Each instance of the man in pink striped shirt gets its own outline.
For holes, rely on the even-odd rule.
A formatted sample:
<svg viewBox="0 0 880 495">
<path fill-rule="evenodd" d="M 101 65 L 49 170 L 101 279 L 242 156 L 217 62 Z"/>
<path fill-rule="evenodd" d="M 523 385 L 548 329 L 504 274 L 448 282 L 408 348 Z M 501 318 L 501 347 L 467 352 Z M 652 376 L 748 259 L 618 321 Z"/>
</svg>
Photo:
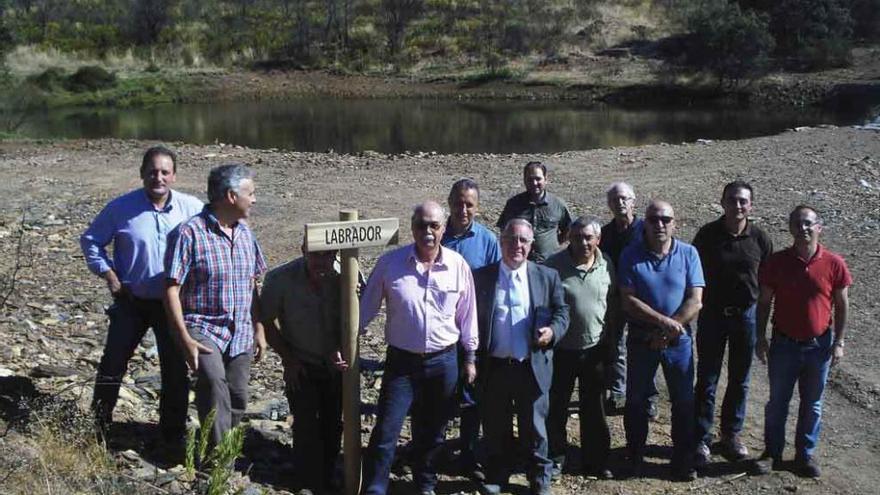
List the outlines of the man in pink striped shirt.
<svg viewBox="0 0 880 495">
<path fill-rule="evenodd" d="M 387 493 L 389 476 L 399 435 L 407 413 L 412 405 L 412 424 L 414 479 L 420 494 L 433 494 L 437 479 L 434 463 L 445 436 L 445 429 L 455 407 L 455 388 L 459 372 L 456 345 L 460 342 L 467 354 L 462 372 L 467 382 L 472 383 L 476 376 L 475 357 L 478 341 L 474 284 L 469 266 L 459 254 L 440 245 L 446 224 L 446 212 L 437 202 L 427 201 L 415 207 L 411 220 L 414 243 L 387 253 L 379 259 L 370 277 L 361 300 L 360 326 L 362 332 L 376 315 L 383 299 L 386 304 L 385 338 L 388 345 L 383 379 L 378 404 L 377 422 L 372 432 L 365 464 L 364 493 L 374 495 Z"/>
</svg>

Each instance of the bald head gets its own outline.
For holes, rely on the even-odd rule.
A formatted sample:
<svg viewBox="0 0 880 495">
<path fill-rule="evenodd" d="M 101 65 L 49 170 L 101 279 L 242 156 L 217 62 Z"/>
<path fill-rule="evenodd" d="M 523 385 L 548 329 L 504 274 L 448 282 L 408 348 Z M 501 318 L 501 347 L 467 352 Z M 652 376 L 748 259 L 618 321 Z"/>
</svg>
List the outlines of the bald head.
<svg viewBox="0 0 880 495">
<path fill-rule="evenodd" d="M 416 247 L 421 257 L 433 259 L 439 250 L 441 241 L 446 225 L 446 210 L 436 201 L 428 200 L 419 204 L 414 207 L 411 219 L 411 228 Z"/>
<path fill-rule="evenodd" d="M 649 202 L 645 212 L 644 227 L 645 241 L 650 249 L 655 252 L 664 253 L 667 251 L 672 241 L 676 226 L 674 212 L 672 205 L 665 201 L 656 199 Z"/>
</svg>

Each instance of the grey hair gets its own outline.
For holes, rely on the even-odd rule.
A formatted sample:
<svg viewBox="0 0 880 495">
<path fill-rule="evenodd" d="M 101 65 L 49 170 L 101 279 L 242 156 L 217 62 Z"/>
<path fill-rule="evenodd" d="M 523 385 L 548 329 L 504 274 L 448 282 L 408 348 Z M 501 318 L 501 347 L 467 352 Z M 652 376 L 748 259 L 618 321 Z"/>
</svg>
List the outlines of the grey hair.
<svg viewBox="0 0 880 495">
<path fill-rule="evenodd" d="M 635 198 L 634 190 L 631 185 L 625 182 L 621 181 L 611 183 L 606 192 L 606 197 L 610 196 L 614 191 L 619 189 L 625 192 L 629 192 L 632 197 Z"/>
<path fill-rule="evenodd" d="M 439 203 L 433 200 L 429 200 L 418 204 L 413 207 L 413 213 L 412 211 L 411 221 L 414 221 L 419 215 L 427 210 L 436 208 L 441 214 L 444 221 L 448 217 L 448 213 L 446 209 Z"/>
<path fill-rule="evenodd" d="M 208 181 L 208 188 L 207 195 L 210 203 L 223 199 L 230 190 L 238 194 L 242 181 L 254 178 L 254 172 L 246 165 L 239 163 L 218 166 L 212 169 L 209 174 Z"/>
<path fill-rule="evenodd" d="M 520 225 L 527 227 L 532 232 L 532 236 L 534 236 L 534 230 L 532 224 L 526 220 L 521 218 L 513 218 L 506 223 L 504 228 L 501 233 L 502 238 L 509 233 L 515 226 Z"/>
<path fill-rule="evenodd" d="M 592 227 L 596 234 L 600 234 L 602 224 L 598 217 L 592 216 L 580 216 L 571 223 L 570 227 L 569 227 L 571 231 L 578 230 L 588 227 Z"/>
</svg>

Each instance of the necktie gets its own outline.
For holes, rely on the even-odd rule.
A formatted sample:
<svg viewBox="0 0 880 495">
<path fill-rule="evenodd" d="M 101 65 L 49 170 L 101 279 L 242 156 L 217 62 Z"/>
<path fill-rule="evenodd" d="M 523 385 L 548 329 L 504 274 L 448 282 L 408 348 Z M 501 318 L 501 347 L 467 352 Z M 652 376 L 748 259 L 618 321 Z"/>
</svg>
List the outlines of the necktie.
<svg viewBox="0 0 880 495">
<path fill-rule="evenodd" d="M 518 272 L 512 272 L 509 282 L 508 299 L 509 309 L 511 320 L 510 326 L 511 330 L 511 350 L 514 358 L 522 358 L 526 356 L 528 351 L 528 335 L 523 335 L 522 327 L 522 323 L 526 316 L 526 310 L 521 292 L 520 291 L 522 287 L 521 280 Z"/>
</svg>

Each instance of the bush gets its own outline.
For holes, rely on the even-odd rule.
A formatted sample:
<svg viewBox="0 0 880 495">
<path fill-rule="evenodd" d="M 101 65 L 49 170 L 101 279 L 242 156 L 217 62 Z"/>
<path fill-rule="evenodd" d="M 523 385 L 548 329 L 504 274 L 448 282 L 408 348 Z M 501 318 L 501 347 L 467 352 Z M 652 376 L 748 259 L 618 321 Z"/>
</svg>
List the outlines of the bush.
<svg viewBox="0 0 880 495">
<path fill-rule="evenodd" d="M 116 85 L 116 75 L 98 66 L 84 66 L 77 70 L 75 73 L 68 77 L 65 83 L 65 88 L 72 92 L 88 92 L 111 88 Z"/>
<path fill-rule="evenodd" d="M 50 92 L 59 90 L 65 88 L 67 76 L 63 69 L 58 67 L 50 67 L 41 73 L 29 76 L 27 82 L 45 91 Z"/>
<path fill-rule="evenodd" d="M 719 0 L 705 3 L 688 17 L 688 28 L 692 32 L 687 54 L 688 61 L 695 66 L 708 70 L 716 76 L 722 86 L 726 83 L 736 84 L 745 79 L 749 80 L 761 73 L 768 65 L 770 52 L 774 49 L 774 42 L 769 32 L 769 18 L 750 9 L 743 10 L 737 3 L 729 3 L 725 0 Z"/>
<path fill-rule="evenodd" d="M 844 5 L 844 0 L 779 0 L 772 11 L 771 31 L 774 35 L 781 54 L 791 56 L 794 63 L 800 69 L 817 69 L 849 65 L 850 59 L 851 37 L 853 33 L 853 22 L 848 5 Z"/>
</svg>

